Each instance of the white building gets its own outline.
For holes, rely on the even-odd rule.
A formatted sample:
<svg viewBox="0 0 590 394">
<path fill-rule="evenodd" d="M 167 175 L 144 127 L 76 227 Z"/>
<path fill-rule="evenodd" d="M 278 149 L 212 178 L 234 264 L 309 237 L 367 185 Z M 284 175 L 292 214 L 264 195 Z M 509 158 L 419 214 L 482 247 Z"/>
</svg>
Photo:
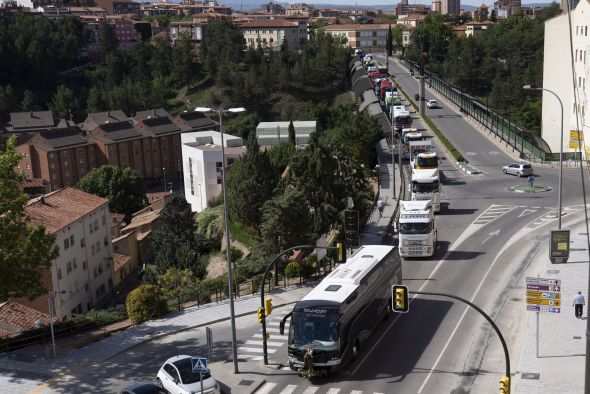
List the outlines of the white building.
<svg viewBox="0 0 590 394">
<path fill-rule="evenodd" d="M 259 145 L 276 145 L 288 141 L 289 136 L 288 129 L 290 122 L 286 121 L 287 122 L 260 122 L 256 129 L 256 134 Z M 296 145 L 301 145 L 308 144 L 310 134 L 317 131 L 317 121 L 293 121 L 293 125 L 295 130 Z"/>
<path fill-rule="evenodd" d="M 453 15 L 459 15 L 461 11 L 460 2 L 460 0 L 441 0 L 441 14 L 446 15 L 446 14 Z"/>
<path fill-rule="evenodd" d="M 553 91 L 561 100 L 563 104 L 563 149 L 564 153 L 579 151 L 578 145 L 577 130 L 581 130 L 582 152 L 585 157 L 590 157 L 590 145 L 584 143 L 583 137 L 590 132 L 590 119 L 586 121 L 586 110 L 590 105 L 590 83 L 586 85 L 590 72 L 590 41 L 589 37 L 590 23 L 590 5 L 589 0 L 579 2 L 578 6 L 571 13 L 572 25 L 573 51 L 575 75 L 571 71 L 572 57 L 570 51 L 568 21 L 567 12 L 546 21 L 545 26 L 543 88 Z M 542 107 L 542 137 L 547 143 L 553 153 L 559 153 L 561 128 L 560 124 L 561 110 L 558 100 L 550 93 L 543 90 Z M 578 98 L 575 105 L 574 97 Z"/>
<path fill-rule="evenodd" d="M 30 306 L 43 312 L 47 312 L 47 296 L 53 296 L 57 319 L 71 318 L 73 314 L 81 314 L 106 304 L 112 295 L 113 283 L 113 254 L 111 242 L 110 222 L 108 200 L 73 188 L 64 188 L 33 200 L 24 208 L 31 224 L 44 226 L 47 232 L 55 236 L 55 242 L 59 249 L 59 255 L 52 263 L 44 284 L 50 293 L 30 302 Z"/>
<path fill-rule="evenodd" d="M 222 191 L 222 166 L 221 133 L 214 131 L 203 131 L 199 132 L 183 133 L 181 137 L 185 198 L 191 205 L 193 212 L 202 212 L 208 205 L 208 201 L 220 195 Z M 246 150 L 240 137 L 224 134 L 224 150 L 227 167 L 244 154 Z"/>
</svg>

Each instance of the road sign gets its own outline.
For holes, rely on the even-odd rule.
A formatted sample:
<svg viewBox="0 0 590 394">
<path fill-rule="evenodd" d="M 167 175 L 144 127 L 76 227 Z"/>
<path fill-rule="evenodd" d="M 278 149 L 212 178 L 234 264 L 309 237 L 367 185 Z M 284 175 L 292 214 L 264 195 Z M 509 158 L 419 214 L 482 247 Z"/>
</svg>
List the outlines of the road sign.
<svg viewBox="0 0 590 394">
<path fill-rule="evenodd" d="M 551 230 L 550 245 L 550 259 L 553 264 L 559 264 L 566 263 L 569 257 L 570 245 L 570 230 Z"/>
<path fill-rule="evenodd" d="M 542 278 L 536 277 L 526 277 L 526 294 L 527 310 L 541 312 L 560 313 L 561 299 L 561 280 L 557 279 Z"/>
<path fill-rule="evenodd" d="M 203 373 L 208 372 L 207 364 L 207 360 L 206 358 L 202 358 L 192 357 L 191 360 L 192 368 L 192 372 L 199 373 Z"/>
</svg>

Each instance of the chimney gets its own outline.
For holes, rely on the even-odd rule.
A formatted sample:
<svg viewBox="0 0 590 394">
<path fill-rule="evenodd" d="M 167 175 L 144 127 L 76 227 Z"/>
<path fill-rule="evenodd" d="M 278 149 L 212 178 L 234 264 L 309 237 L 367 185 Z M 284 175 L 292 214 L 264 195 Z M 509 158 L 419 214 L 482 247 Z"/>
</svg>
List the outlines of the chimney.
<svg viewBox="0 0 590 394">
<path fill-rule="evenodd" d="M 42 194 L 40 198 L 41 205 L 42 204 L 46 205 L 45 204 L 45 201 L 44 194 Z"/>
</svg>

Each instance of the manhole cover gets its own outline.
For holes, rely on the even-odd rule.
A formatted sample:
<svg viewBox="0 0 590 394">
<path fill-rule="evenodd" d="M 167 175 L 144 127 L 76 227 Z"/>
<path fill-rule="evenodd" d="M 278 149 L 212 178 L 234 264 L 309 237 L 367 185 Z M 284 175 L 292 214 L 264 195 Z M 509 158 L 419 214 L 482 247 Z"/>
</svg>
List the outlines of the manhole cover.
<svg viewBox="0 0 590 394">
<path fill-rule="evenodd" d="M 515 302 L 517 302 L 521 301 L 521 299 L 517 297 L 510 299 Z"/>
<path fill-rule="evenodd" d="M 240 385 L 245 386 L 249 386 L 255 381 L 251 380 L 242 380 L 237 384 Z"/>
<path fill-rule="evenodd" d="M 583 338 L 580 336 L 573 336 L 573 339 L 576 339 L 581 340 Z"/>
<path fill-rule="evenodd" d="M 550 274 L 557 274 L 561 271 L 553 269 L 552 269 L 551 270 L 547 270 L 547 273 Z"/>
<path fill-rule="evenodd" d="M 522 373 L 521 374 L 521 379 L 538 380 L 540 379 L 540 373 L 528 373 L 524 372 Z"/>
</svg>

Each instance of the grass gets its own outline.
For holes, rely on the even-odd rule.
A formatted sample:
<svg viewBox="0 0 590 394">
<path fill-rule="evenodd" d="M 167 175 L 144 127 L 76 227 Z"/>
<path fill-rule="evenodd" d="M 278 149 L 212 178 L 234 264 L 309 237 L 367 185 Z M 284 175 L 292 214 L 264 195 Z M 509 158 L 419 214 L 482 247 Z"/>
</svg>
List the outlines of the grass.
<svg viewBox="0 0 590 394">
<path fill-rule="evenodd" d="M 241 243 L 247 247 L 251 249 L 258 243 L 255 230 L 244 227 L 236 223 L 230 221 L 230 230 L 231 238 Z"/>
</svg>

